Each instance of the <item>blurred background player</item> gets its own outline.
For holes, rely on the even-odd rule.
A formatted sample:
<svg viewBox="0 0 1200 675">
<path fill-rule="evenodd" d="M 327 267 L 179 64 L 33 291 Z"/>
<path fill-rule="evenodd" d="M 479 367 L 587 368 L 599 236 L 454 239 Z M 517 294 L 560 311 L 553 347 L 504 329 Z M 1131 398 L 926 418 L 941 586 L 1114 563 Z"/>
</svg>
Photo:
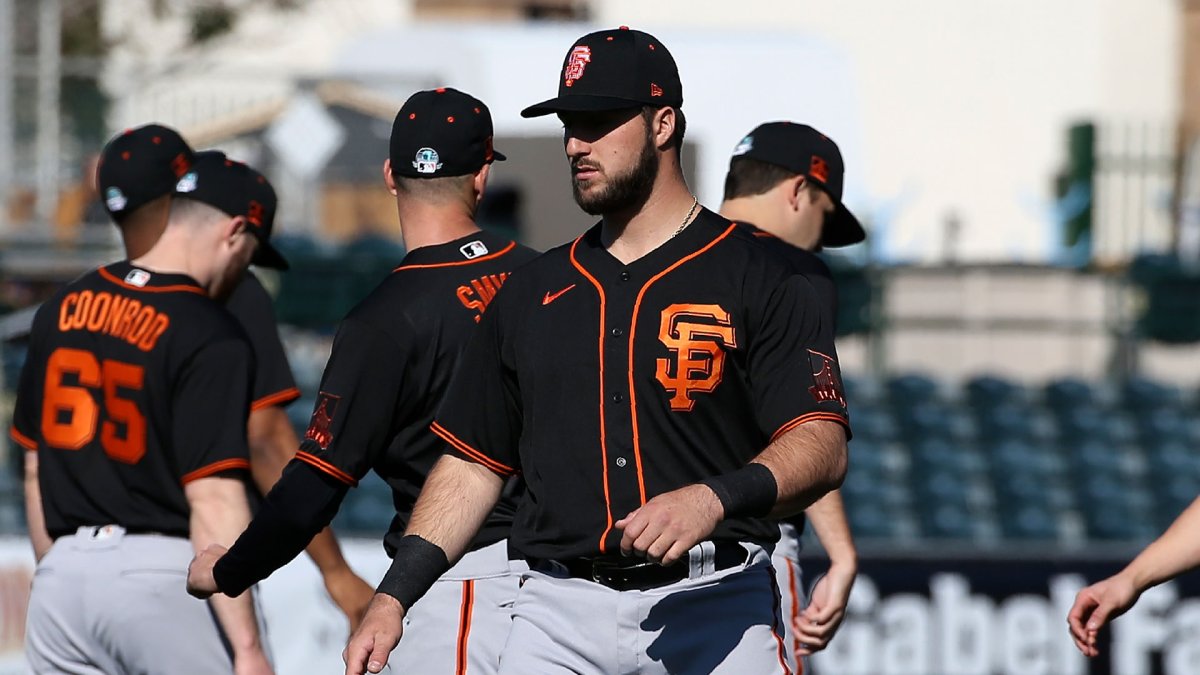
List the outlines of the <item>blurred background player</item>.
<svg viewBox="0 0 1200 675">
<path fill-rule="evenodd" d="M 326 368 L 311 423 L 299 452 L 245 533 L 228 552 L 216 546 L 200 554 L 189 572 L 189 588 L 202 598 L 217 591 L 236 596 L 292 559 L 333 517 L 349 488 L 373 469 L 392 487 L 396 513 L 383 544 L 389 555 L 394 555 L 426 477 L 445 445 L 429 428 L 468 337 L 512 270 L 535 257 L 534 251 L 479 229 L 474 220 L 494 160 L 505 159 L 493 150 L 491 113 L 481 101 L 451 88 L 414 93 L 396 115 L 382 178 L 395 199 L 402 235 L 409 252 L 397 269 L 342 321 Z M 510 624 L 510 612 L 519 579 L 510 572 L 507 539 L 515 504 L 511 492 L 497 506 L 463 558 L 407 616 L 411 638 L 397 651 L 394 662 L 402 671 L 440 674 L 496 672 Z"/>
<path fill-rule="evenodd" d="M 1200 566 L 1200 497 L 1176 519 L 1163 535 L 1153 542 L 1119 573 L 1085 588 L 1078 593 L 1068 616 L 1069 629 L 1074 642 L 1081 652 L 1090 657 L 1098 656 L 1097 635 L 1102 628 L 1133 606 L 1145 591 Z"/>
<path fill-rule="evenodd" d="M 726 178 L 722 215 L 745 226 L 768 247 L 789 261 L 796 271 L 809 279 L 821 301 L 822 323 L 830 329 L 830 336 L 836 333 L 837 291 L 829 267 L 814 253 L 826 246 L 845 246 L 864 241 L 865 231 L 841 201 L 845 165 L 836 143 L 811 127 L 784 121 L 759 125 L 735 147 Z M 825 648 L 841 624 L 857 571 L 857 555 L 839 490 L 833 490 L 803 512 L 780 524 L 781 539 L 772 556 L 781 593 L 792 668 L 798 667 L 795 660 Z M 803 588 L 799 565 L 800 539 L 807 517 L 830 560 L 830 568 L 814 586 L 808 606 L 801 612 Z"/>
<path fill-rule="evenodd" d="M 247 427 L 253 480 L 259 491 L 264 495 L 279 478 L 285 465 L 295 454 L 299 441 L 284 408 L 300 396 L 278 333 L 271 298 L 254 273 L 247 271 L 224 304 L 245 330 L 256 357 L 251 408 Z M 174 184 L 144 180 L 146 163 L 158 162 L 179 174 L 180 156 L 188 156 L 191 152 L 175 130 L 158 125 L 148 125 L 128 131 L 114 140 L 104 154 L 98 174 L 99 187 L 106 208 L 118 226 L 128 258 L 137 257 L 152 246 L 164 230 Z M 314 537 L 306 550 L 321 573 L 328 594 L 349 620 L 351 631 L 358 624 L 374 590 L 348 566 L 332 531 L 327 529 Z M 273 227 L 278 197 L 268 180 L 248 166 L 253 211 L 247 217 L 261 221 L 268 229 Z M 150 143 L 158 154 L 118 161 L 127 143 Z M 256 257 L 253 264 L 285 271 L 288 266 L 282 255 Z M 185 189 L 191 184 L 182 173 L 176 180 Z"/>
<path fill-rule="evenodd" d="M 159 135 L 122 136 L 110 162 L 138 162 L 139 186 L 170 182 L 171 165 L 139 162 L 165 149 L 179 152 L 175 168 L 188 182 L 188 196 L 173 198 L 158 240 L 134 259 L 106 265 L 67 285 L 40 309 L 34 321 L 29 355 L 22 373 L 12 430 L 14 440 L 38 454 L 38 490 L 29 512 L 45 516 L 29 523 L 37 532 L 39 564 L 27 617 L 26 654 L 35 673 L 149 673 L 183 667 L 190 673 L 271 673 L 251 596 L 200 603 L 187 596 L 180 574 L 193 550 L 232 541 L 250 518 L 242 471 L 249 469 L 245 429 L 255 358 L 241 328 L 214 300 L 228 296 L 252 259 L 268 260 L 279 255 L 269 244 L 269 228 L 248 218 L 251 176 L 247 168 L 214 153 L 190 166 L 185 145 Z"/>
</svg>

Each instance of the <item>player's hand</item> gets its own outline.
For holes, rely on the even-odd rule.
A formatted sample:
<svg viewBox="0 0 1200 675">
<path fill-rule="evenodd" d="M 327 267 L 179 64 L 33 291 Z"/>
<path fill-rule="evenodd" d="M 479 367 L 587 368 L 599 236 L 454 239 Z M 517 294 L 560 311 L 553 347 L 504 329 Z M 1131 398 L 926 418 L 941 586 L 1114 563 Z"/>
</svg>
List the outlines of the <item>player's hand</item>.
<svg viewBox="0 0 1200 675">
<path fill-rule="evenodd" d="M 375 592 L 373 587 L 360 577 L 347 565 L 326 574 L 324 578 L 325 589 L 333 601 L 346 616 L 350 625 L 350 633 L 356 631 L 361 623 Z"/>
<path fill-rule="evenodd" d="M 1140 594 L 1132 580 L 1120 573 L 1080 590 L 1067 618 L 1071 635 L 1078 649 L 1087 657 L 1096 657 L 1099 652 L 1096 646 L 1098 631 L 1108 623 L 1128 610 L 1137 600 Z"/>
<path fill-rule="evenodd" d="M 615 527 L 622 530 L 621 550 L 624 555 L 639 555 L 668 566 L 677 561 L 692 547 L 709 536 L 724 516 L 724 508 L 716 495 L 709 487 L 696 484 L 658 495 L 616 523 Z"/>
<path fill-rule="evenodd" d="M 274 675 L 273 668 L 263 651 L 259 648 L 238 651 L 234 656 L 234 675 Z"/>
<path fill-rule="evenodd" d="M 797 657 L 808 656 L 825 648 L 833 638 L 844 618 L 847 605 L 856 574 L 855 566 L 833 564 L 825 575 L 821 577 L 815 585 L 808 605 L 793 624 L 796 638 L 800 645 L 797 649 Z"/>
<path fill-rule="evenodd" d="M 397 599 L 382 593 L 376 593 L 373 598 L 361 623 L 351 636 L 343 654 L 343 659 L 346 664 L 345 675 L 362 675 L 366 673 L 380 673 L 387 663 L 390 654 L 398 644 L 402 636 L 404 611 Z"/>
<path fill-rule="evenodd" d="M 187 583 L 187 592 L 193 596 L 202 599 L 206 599 L 215 593 L 219 591 L 213 574 L 213 570 L 216 563 L 227 551 L 226 547 L 216 544 L 211 544 L 193 558 L 188 568 Z"/>
</svg>

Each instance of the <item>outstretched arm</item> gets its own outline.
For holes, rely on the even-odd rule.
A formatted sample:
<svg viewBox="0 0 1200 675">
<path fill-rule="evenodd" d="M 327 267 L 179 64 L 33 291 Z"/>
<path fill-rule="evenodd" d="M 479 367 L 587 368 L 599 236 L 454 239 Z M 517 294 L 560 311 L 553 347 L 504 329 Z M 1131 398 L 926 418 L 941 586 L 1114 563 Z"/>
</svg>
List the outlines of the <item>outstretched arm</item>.
<svg viewBox="0 0 1200 675">
<path fill-rule="evenodd" d="M 252 474 L 256 485 L 262 494 L 267 494 L 279 480 L 285 467 L 295 456 L 299 441 L 284 408 L 273 405 L 251 411 L 248 422 L 248 436 Z M 373 588 L 350 568 L 331 529 L 327 526 L 311 538 L 305 550 L 322 575 L 326 589 L 333 601 L 346 616 L 352 632 L 359 624 L 373 593 Z"/>
<path fill-rule="evenodd" d="M 1200 565 L 1200 498 L 1196 499 L 1173 523 L 1162 536 L 1153 542 L 1126 567 L 1120 573 L 1080 590 L 1068 617 L 1069 628 L 1076 645 L 1086 656 L 1093 657 L 1099 654 L 1096 644 L 1098 631 L 1133 606 L 1143 592 Z"/>
<path fill-rule="evenodd" d="M 403 618 L 408 608 L 425 593 L 446 570 L 465 553 L 471 541 L 499 499 L 504 482 L 503 478 L 481 465 L 451 456 L 443 456 L 433 468 L 416 503 L 406 536 L 402 539 L 390 568 L 373 599 L 361 625 L 351 636 L 343 655 L 346 665 L 346 675 L 380 672 L 401 638 Z"/>
</svg>

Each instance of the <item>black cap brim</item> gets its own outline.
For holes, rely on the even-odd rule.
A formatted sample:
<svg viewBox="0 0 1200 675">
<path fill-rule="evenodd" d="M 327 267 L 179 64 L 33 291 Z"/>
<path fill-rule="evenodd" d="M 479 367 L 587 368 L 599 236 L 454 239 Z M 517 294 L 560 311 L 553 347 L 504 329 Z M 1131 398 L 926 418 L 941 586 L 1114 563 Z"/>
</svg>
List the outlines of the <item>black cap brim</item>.
<svg viewBox="0 0 1200 675">
<path fill-rule="evenodd" d="M 503 161 L 507 160 L 507 156 L 502 153 L 493 149 L 492 154 L 492 161 Z"/>
<path fill-rule="evenodd" d="M 854 215 L 846 208 L 844 204 L 838 203 L 833 219 L 828 224 L 822 233 L 821 245 L 828 248 L 849 246 L 864 241 L 866 237 L 865 230 Z"/>
<path fill-rule="evenodd" d="M 559 96 L 528 107 L 521 112 L 521 117 L 530 118 L 565 112 L 600 112 L 633 108 L 639 108 L 648 103 L 617 97 L 580 94 Z"/>
<path fill-rule="evenodd" d="M 253 265 L 285 271 L 291 267 L 282 254 L 265 239 L 254 230 L 251 230 L 259 241 L 259 245 L 251 261 Z"/>
</svg>

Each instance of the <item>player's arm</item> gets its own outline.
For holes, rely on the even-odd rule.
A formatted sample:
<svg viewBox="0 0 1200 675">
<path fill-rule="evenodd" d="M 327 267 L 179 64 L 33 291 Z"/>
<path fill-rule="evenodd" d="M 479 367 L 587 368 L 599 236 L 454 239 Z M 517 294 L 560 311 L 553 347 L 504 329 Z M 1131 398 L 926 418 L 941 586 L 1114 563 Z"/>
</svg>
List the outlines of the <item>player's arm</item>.
<svg viewBox="0 0 1200 675">
<path fill-rule="evenodd" d="M 38 443 L 34 440 L 40 413 L 39 409 L 41 396 L 36 385 L 35 364 L 41 362 L 35 343 L 30 348 L 18 380 L 17 397 L 13 411 L 10 436 L 15 443 L 24 450 L 23 482 L 27 527 L 36 560 L 40 562 L 54 543 L 47 531 L 39 481 Z"/>
<path fill-rule="evenodd" d="M 185 492 L 191 512 L 190 523 L 190 537 L 195 551 L 200 552 L 213 545 L 227 546 L 231 544 L 249 521 L 250 513 L 244 483 L 237 478 L 215 475 L 192 480 L 185 485 Z M 235 660 L 266 660 L 251 595 L 247 595 L 239 598 L 216 597 L 211 600 L 211 606 L 233 651 Z"/>
<path fill-rule="evenodd" d="M 276 405 L 269 405 L 252 410 L 248 422 L 248 437 L 251 459 L 251 469 L 255 484 L 263 494 L 268 494 L 280 479 L 286 466 L 295 456 L 299 441 L 284 409 Z M 350 568 L 331 529 L 326 526 L 310 538 L 306 551 L 321 573 L 327 593 L 348 619 L 352 630 L 357 626 L 373 593 L 373 588 Z M 310 521 L 328 523 L 332 513 L 327 519 L 315 513 Z M 327 495 L 323 500 L 327 504 L 333 503 L 332 495 Z"/>
<path fill-rule="evenodd" d="M 1076 645 L 1086 656 L 1098 656 L 1096 641 L 1099 630 L 1134 605 L 1143 592 L 1200 565 L 1200 497 L 1181 513 L 1164 534 L 1153 542 L 1119 573 L 1081 590 L 1068 616 L 1070 631 Z"/>
<path fill-rule="evenodd" d="M 36 561 L 40 562 L 54 543 L 47 532 L 41 497 L 38 473 L 38 455 L 36 450 L 27 450 L 24 454 L 24 485 L 27 526 Z"/>
<path fill-rule="evenodd" d="M 339 328 L 322 381 L 309 430 L 278 482 L 271 488 L 249 527 L 227 553 L 223 548 L 207 551 L 193 562 L 188 589 L 200 598 L 217 591 L 236 596 L 295 558 L 331 522 L 349 488 L 370 470 L 377 455 L 385 450 L 392 436 L 392 420 L 404 380 L 406 347 L 371 324 L 349 317 Z M 369 601 L 370 593 L 364 593 L 363 604 Z"/>
<path fill-rule="evenodd" d="M 826 647 L 841 624 L 857 572 L 857 554 L 841 496 L 840 490 L 832 490 L 805 510 L 805 514 L 830 560 L 830 568 L 817 582 L 810 596 L 809 603 L 793 627 L 802 646 L 798 653 L 802 656 L 807 656 Z"/>
</svg>

